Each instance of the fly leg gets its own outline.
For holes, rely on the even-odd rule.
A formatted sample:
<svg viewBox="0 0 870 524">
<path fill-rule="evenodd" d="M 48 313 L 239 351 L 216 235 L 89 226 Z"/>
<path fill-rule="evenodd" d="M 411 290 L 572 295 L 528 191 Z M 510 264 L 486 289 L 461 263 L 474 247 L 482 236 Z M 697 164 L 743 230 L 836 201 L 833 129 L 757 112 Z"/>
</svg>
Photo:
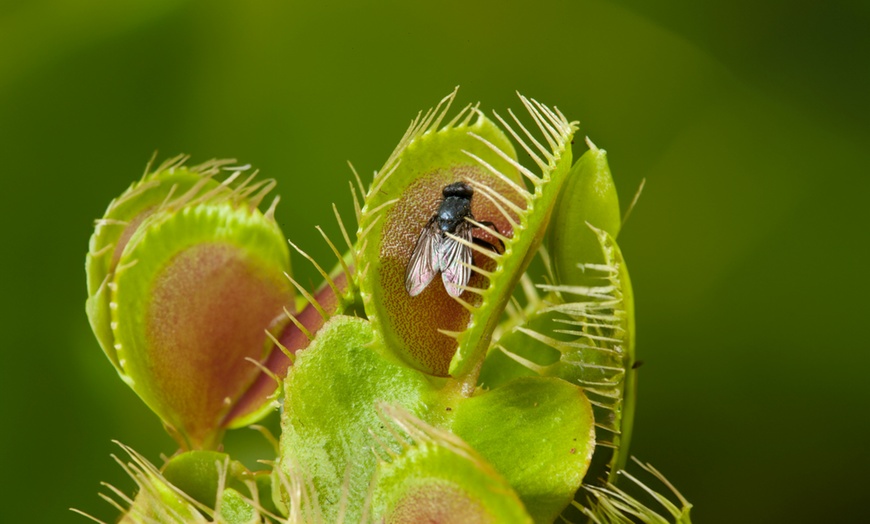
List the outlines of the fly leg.
<svg viewBox="0 0 870 524">
<path fill-rule="evenodd" d="M 496 248 L 496 246 L 486 240 L 475 237 L 471 238 L 475 244 L 493 251 L 500 254 L 505 251 L 505 246 L 502 240 L 496 237 L 495 237 L 497 241 L 501 248 L 500 250 Z M 495 231 L 501 233 L 492 221 L 481 221 L 478 223 L 482 226 L 488 227 Z"/>
</svg>

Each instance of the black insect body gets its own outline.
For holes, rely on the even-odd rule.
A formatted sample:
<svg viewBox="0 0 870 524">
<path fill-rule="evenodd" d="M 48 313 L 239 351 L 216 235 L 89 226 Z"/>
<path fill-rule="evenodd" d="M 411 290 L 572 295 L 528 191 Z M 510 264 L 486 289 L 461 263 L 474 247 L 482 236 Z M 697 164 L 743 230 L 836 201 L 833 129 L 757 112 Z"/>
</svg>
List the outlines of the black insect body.
<svg viewBox="0 0 870 524">
<path fill-rule="evenodd" d="M 443 190 L 443 199 L 437 211 L 429 220 L 422 230 L 406 268 L 405 288 L 412 297 L 422 292 L 440 271 L 446 291 L 452 296 L 457 297 L 461 294 L 471 275 L 472 249 L 469 244 L 473 243 L 497 251 L 495 246 L 484 240 L 472 236 L 472 232 L 477 226 L 465 219 L 475 220 L 470 208 L 474 190 L 467 184 L 459 181 L 445 186 Z M 497 231 L 493 223 L 484 221 L 479 223 Z M 460 242 L 446 235 L 453 235 L 466 242 Z"/>
</svg>

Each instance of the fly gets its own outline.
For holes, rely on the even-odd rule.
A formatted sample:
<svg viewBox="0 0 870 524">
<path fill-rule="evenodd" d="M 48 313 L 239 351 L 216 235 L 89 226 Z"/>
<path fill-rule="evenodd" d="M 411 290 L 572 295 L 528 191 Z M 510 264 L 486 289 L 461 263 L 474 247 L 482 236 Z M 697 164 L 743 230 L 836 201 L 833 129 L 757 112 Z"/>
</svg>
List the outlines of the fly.
<svg viewBox="0 0 870 524">
<path fill-rule="evenodd" d="M 415 296 L 422 292 L 440 271 L 447 294 L 456 297 L 460 296 L 471 275 L 472 249 L 467 243 L 473 243 L 497 251 L 496 247 L 485 240 L 473 237 L 472 231 L 478 227 L 465 219 L 475 220 L 470 208 L 474 190 L 465 182 L 455 182 L 444 187 L 442 191 L 443 199 L 437 211 L 423 227 L 406 268 L 405 287 L 410 296 Z M 483 225 L 495 229 L 494 223 L 489 222 L 478 222 Z M 460 242 L 446 235 L 450 234 L 467 242 Z"/>
</svg>

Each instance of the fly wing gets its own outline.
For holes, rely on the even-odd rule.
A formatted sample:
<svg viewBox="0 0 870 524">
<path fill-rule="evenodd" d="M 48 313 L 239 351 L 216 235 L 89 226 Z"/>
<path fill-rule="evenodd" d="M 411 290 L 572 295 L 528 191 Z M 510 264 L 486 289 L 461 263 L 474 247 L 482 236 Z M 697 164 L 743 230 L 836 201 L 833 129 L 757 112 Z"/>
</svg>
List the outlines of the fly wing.
<svg viewBox="0 0 870 524">
<path fill-rule="evenodd" d="M 467 284 L 471 274 L 470 266 L 473 262 L 472 255 L 472 249 L 468 245 L 450 238 L 445 238 L 440 245 L 440 266 L 443 282 L 448 294 L 456 298 L 463 293 L 463 287 Z M 454 235 L 464 240 L 468 243 L 472 242 L 472 234 L 473 226 L 466 221 L 457 226 Z"/>
<path fill-rule="evenodd" d="M 433 218 L 430 220 L 421 232 L 406 268 L 405 287 L 410 296 L 416 296 L 426 288 L 440 269 L 439 260 L 439 255 L 441 243 L 441 235 Z"/>
</svg>

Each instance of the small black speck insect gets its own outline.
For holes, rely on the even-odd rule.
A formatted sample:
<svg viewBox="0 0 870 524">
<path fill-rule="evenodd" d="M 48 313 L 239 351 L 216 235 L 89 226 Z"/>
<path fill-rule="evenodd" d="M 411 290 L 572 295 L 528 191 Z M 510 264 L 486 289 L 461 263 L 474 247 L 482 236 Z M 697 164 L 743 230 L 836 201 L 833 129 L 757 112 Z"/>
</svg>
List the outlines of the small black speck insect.
<svg viewBox="0 0 870 524">
<path fill-rule="evenodd" d="M 440 271 L 446 291 L 452 296 L 457 297 L 461 294 L 471 275 L 472 249 L 467 243 L 473 243 L 497 252 L 495 246 L 485 240 L 473 237 L 472 231 L 478 227 L 465 219 L 474 219 L 470 208 L 474 190 L 465 182 L 456 182 L 443 187 L 443 199 L 437 211 L 423 227 L 406 268 L 405 286 L 410 296 L 415 296 L 422 292 Z M 492 222 L 479 221 L 480 224 L 497 230 Z M 448 233 L 466 241 L 465 244 L 447 236 Z"/>
</svg>

